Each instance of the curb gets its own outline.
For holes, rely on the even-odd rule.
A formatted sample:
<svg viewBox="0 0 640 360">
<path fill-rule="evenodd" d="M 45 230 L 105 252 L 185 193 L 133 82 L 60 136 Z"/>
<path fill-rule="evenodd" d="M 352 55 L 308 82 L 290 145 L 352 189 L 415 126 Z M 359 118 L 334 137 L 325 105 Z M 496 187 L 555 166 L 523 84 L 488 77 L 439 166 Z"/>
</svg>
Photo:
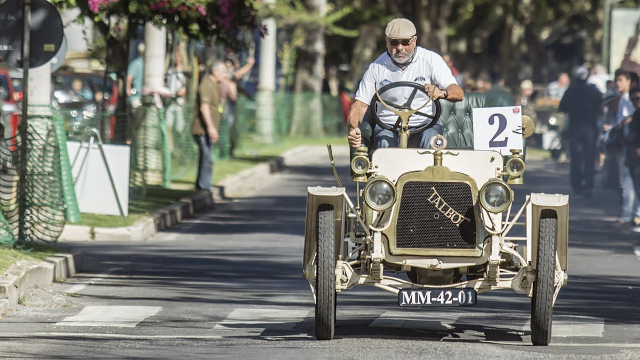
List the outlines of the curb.
<svg viewBox="0 0 640 360">
<path fill-rule="evenodd" d="M 82 269 L 82 254 L 78 253 L 68 254 L 60 253 L 49 257 L 39 262 L 22 260 L 12 265 L 6 273 L 0 277 L 0 314 L 4 314 L 9 309 L 15 308 L 25 290 L 38 286 L 39 287 L 49 286 L 55 281 L 63 280 L 73 276 Z"/>
<path fill-rule="evenodd" d="M 309 147 L 299 146 L 284 152 L 281 156 L 269 161 L 261 163 L 228 177 L 218 185 L 213 187 L 211 191 L 204 190 L 190 197 L 182 199 L 178 202 L 157 211 L 139 220 L 131 226 L 116 228 L 102 228 L 85 226 L 66 224 L 59 238 L 59 242 L 100 241 L 145 241 L 158 232 L 165 230 L 200 212 L 207 211 L 226 198 L 236 196 L 260 186 L 264 181 L 264 177 L 274 173 L 282 171 L 288 161 L 302 153 Z"/>
</svg>

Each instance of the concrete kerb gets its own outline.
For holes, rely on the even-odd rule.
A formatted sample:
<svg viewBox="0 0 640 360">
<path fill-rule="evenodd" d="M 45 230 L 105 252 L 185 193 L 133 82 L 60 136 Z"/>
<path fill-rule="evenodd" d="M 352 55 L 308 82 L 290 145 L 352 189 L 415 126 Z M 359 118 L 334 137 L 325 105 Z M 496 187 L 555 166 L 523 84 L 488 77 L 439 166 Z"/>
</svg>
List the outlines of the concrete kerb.
<svg viewBox="0 0 640 360">
<path fill-rule="evenodd" d="M 173 204 L 157 211 L 139 220 L 131 226 L 116 228 L 104 228 L 74 225 L 66 224 L 59 240 L 61 242 L 116 240 L 131 241 L 145 241 L 156 233 L 171 227 L 200 212 L 207 211 L 226 198 L 236 196 L 260 186 L 268 175 L 281 171 L 285 166 L 287 162 L 303 153 L 308 147 L 300 146 L 284 152 L 281 156 L 270 161 L 258 164 L 237 174 L 230 176 L 209 191 L 204 190 L 190 197 L 184 198 Z"/>
<path fill-rule="evenodd" d="M 64 253 L 60 253 L 49 257 L 39 262 L 22 260 L 12 265 L 6 273 L 0 277 L 0 314 L 4 314 L 8 310 L 14 308 L 19 302 L 21 297 L 27 289 L 35 287 L 43 287 L 51 285 L 55 281 L 60 281 L 73 276 L 82 269 L 82 253 L 76 253 L 70 254 Z"/>
</svg>

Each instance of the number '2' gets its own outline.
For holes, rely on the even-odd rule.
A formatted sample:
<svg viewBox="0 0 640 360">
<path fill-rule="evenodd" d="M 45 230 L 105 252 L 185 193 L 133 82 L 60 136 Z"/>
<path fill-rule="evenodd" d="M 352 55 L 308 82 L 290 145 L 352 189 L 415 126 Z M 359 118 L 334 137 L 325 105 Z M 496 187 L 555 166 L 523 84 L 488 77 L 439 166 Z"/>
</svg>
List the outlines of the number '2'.
<svg viewBox="0 0 640 360">
<path fill-rule="evenodd" d="M 494 119 L 497 118 L 498 120 L 498 129 L 494 136 L 489 142 L 489 147 L 503 147 L 507 146 L 508 141 L 508 137 L 505 136 L 504 140 L 495 140 L 499 135 L 503 133 L 506 128 L 507 124 L 507 120 L 505 116 L 501 114 L 497 113 L 492 115 L 488 118 L 489 125 L 494 125 L 495 121 Z"/>
</svg>

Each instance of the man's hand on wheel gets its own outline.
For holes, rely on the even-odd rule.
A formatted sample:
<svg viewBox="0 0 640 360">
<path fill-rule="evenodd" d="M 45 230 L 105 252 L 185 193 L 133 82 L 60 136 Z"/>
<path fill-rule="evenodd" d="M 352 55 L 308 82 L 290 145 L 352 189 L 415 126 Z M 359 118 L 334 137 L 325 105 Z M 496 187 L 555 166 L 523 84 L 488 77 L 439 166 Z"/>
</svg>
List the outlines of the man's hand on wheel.
<svg viewBox="0 0 640 360">
<path fill-rule="evenodd" d="M 348 134 L 348 141 L 350 146 L 355 148 L 361 146 L 362 141 L 360 128 L 359 130 L 359 128 L 358 127 L 350 128 Z"/>
<path fill-rule="evenodd" d="M 445 91 L 441 89 L 438 88 L 437 85 L 433 84 L 425 84 L 424 88 L 427 94 L 430 98 L 430 99 L 435 101 L 436 100 L 440 99 L 445 98 Z"/>
</svg>

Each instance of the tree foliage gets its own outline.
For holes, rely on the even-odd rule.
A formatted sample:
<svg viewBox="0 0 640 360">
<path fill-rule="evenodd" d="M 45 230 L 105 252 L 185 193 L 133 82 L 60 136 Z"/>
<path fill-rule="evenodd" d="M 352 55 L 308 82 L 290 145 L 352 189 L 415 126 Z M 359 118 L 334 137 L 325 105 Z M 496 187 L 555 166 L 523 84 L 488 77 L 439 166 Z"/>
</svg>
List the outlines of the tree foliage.
<svg viewBox="0 0 640 360">
<path fill-rule="evenodd" d="M 123 37 L 131 33 L 122 33 L 122 27 L 111 27 L 109 23 L 115 19 L 127 19 L 128 23 L 139 24 L 151 22 L 159 26 L 164 26 L 171 30 L 180 30 L 190 37 L 209 39 L 215 38 L 217 42 L 233 47 L 237 46 L 236 37 L 239 32 L 257 28 L 256 8 L 253 1 L 249 0 L 51 0 L 53 4 L 62 9 L 79 8 L 82 16 L 92 19 L 103 36 Z"/>
</svg>

